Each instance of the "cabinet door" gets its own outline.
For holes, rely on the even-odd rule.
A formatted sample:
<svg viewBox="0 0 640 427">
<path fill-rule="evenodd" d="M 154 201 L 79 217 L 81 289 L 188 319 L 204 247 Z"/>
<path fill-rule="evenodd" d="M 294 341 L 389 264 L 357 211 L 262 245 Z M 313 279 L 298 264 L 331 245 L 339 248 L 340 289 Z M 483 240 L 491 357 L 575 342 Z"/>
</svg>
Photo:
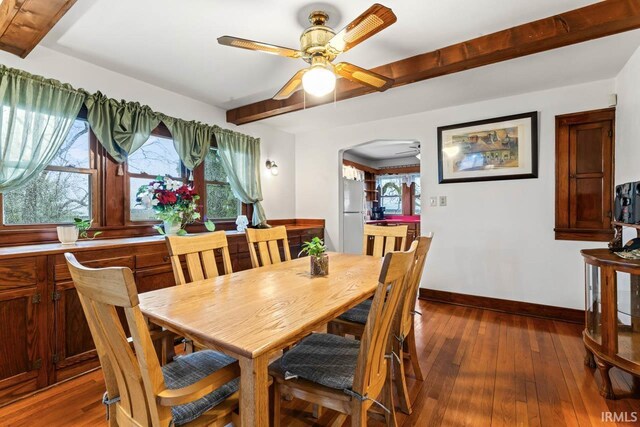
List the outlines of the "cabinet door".
<svg viewBox="0 0 640 427">
<path fill-rule="evenodd" d="M 610 228 L 611 215 L 612 165 L 612 121 L 606 120 L 591 123 L 571 125 L 569 131 L 569 176 L 570 180 L 569 191 L 569 224 L 571 228 L 597 229 Z"/>
<path fill-rule="evenodd" d="M 614 236 L 611 225 L 613 202 L 613 179 L 615 112 L 614 108 L 558 116 L 556 118 L 556 219 L 555 234 L 557 240 L 579 240 L 608 241 Z"/>
<path fill-rule="evenodd" d="M 54 354 L 55 382 L 60 381 L 92 368 L 98 365 L 97 355 L 91 333 L 73 282 L 62 282 L 55 285 L 54 297 L 55 303 L 54 309 L 55 323 L 55 347 Z"/>
<path fill-rule="evenodd" d="M 46 336 L 42 322 L 45 308 L 40 290 L 34 285 L 0 292 L 0 348 L 0 405 L 10 401 L 23 394 L 45 386 L 47 379 L 43 353 L 44 349 L 43 340 Z"/>
</svg>

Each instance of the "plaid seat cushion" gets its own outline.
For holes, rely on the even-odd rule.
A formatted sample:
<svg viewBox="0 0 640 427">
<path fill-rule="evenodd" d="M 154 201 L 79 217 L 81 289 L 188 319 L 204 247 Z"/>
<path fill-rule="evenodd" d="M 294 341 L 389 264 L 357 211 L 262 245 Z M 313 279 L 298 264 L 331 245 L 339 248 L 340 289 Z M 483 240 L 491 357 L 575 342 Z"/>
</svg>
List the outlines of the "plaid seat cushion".
<svg viewBox="0 0 640 427">
<path fill-rule="evenodd" d="M 166 364 L 162 369 L 166 385 L 170 389 L 178 389 L 191 385 L 222 368 L 236 361 L 235 359 L 221 353 L 209 350 L 204 350 L 175 358 L 173 362 Z M 239 389 L 239 378 L 236 378 L 209 394 L 195 401 L 185 404 L 172 407 L 173 425 L 179 426 L 195 420 L 204 413 L 217 405 Z"/>
<path fill-rule="evenodd" d="M 360 342 L 355 340 L 330 334 L 312 334 L 304 339 L 292 349 L 285 353 L 281 359 L 273 364 L 271 369 L 280 369 L 285 376 L 296 376 L 337 390 L 351 389 L 353 382 L 360 346 Z"/>
<path fill-rule="evenodd" d="M 340 316 L 339 315 L 339 319 L 356 323 L 362 324 L 366 324 L 371 306 L 372 304 L 372 300 L 365 300 L 365 301 L 353 308 L 347 311 Z"/>
</svg>

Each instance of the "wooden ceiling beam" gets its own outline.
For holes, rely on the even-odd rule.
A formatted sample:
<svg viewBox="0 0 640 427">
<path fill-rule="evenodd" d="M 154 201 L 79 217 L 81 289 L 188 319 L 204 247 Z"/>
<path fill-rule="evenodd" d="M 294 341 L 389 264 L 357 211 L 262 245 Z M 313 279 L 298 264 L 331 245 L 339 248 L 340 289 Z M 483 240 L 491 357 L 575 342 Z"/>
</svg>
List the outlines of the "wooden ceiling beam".
<svg viewBox="0 0 640 427">
<path fill-rule="evenodd" d="M 440 49 L 390 63 L 371 69 L 375 72 L 395 79 L 392 88 L 432 78 L 546 51 L 640 28 L 640 0 L 606 0 L 594 4 L 483 36 Z M 267 99 L 233 109 L 227 110 L 227 121 L 237 125 L 253 122 L 303 109 L 305 107 L 303 90 L 284 100 Z M 336 100 L 344 100 L 375 92 L 371 89 L 351 82 L 345 79 L 339 79 L 336 86 Z M 323 98 L 306 97 L 306 108 L 333 102 L 333 93 Z"/>
<path fill-rule="evenodd" d="M 25 58 L 69 9 L 75 4 L 77 0 L 3 0 L 0 6 L 0 49 Z"/>
</svg>

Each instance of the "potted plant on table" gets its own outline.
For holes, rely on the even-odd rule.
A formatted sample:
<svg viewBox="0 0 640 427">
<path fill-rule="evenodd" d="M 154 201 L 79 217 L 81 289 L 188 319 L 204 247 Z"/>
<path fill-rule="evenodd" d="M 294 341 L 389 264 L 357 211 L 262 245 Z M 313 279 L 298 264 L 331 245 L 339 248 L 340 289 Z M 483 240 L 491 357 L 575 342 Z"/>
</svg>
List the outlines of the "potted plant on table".
<svg viewBox="0 0 640 427">
<path fill-rule="evenodd" d="M 299 255 L 305 253 L 310 256 L 310 272 L 312 276 L 326 276 L 329 272 L 329 260 L 326 247 L 321 239 L 315 236 L 311 241 L 305 242 L 303 243 L 301 251 Z"/>
<path fill-rule="evenodd" d="M 162 234 L 171 235 L 183 235 L 187 234 L 185 229 L 186 225 L 193 223 L 201 217 L 197 210 L 200 197 L 192 187 L 179 181 L 173 180 L 168 177 L 158 176 L 155 180 L 146 185 L 141 186 L 138 191 L 136 199 L 138 204 L 154 210 L 156 218 L 163 221 L 163 227 L 158 226 L 154 227 Z M 213 222 L 207 221 L 204 223 L 209 232 L 215 229 Z"/>
</svg>

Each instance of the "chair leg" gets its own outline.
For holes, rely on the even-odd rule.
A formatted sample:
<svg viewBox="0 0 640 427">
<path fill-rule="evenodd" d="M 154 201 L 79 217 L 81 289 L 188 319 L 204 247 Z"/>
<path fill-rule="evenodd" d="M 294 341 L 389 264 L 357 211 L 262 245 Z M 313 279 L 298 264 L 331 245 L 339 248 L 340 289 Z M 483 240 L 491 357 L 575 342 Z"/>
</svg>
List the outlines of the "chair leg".
<svg viewBox="0 0 640 427">
<path fill-rule="evenodd" d="M 409 415 L 410 415 L 412 411 L 410 398 L 407 386 L 404 365 L 404 352 L 402 346 L 398 341 L 394 339 L 394 349 L 399 359 L 392 358 L 393 364 L 389 364 L 393 366 L 392 374 L 395 379 L 395 385 L 397 392 L 399 401 L 398 403 L 401 411 Z"/>
<path fill-rule="evenodd" d="M 391 376 L 392 375 L 388 374 L 388 378 L 383 388 L 381 395 L 383 405 L 390 411 L 388 412 L 385 411 L 385 416 L 386 426 L 397 427 L 397 423 L 395 411 L 395 406 L 393 400 L 393 388 L 391 384 Z"/>
<path fill-rule="evenodd" d="M 367 410 L 362 402 L 355 402 L 355 406 L 351 414 L 351 427 L 367 427 Z"/>
<path fill-rule="evenodd" d="M 317 404 L 313 404 L 312 411 L 312 417 L 317 420 L 318 419 L 322 416 L 323 408 L 322 406 Z"/>
<path fill-rule="evenodd" d="M 280 427 L 281 409 L 281 400 L 282 398 L 281 393 L 280 386 L 276 380 L 273 383 L 273 424 L 272 422 L 273 427 Z"/>
<path fill-rule="evenodd" d="M 329 334 L 342 336 L 344 335 L 341 330 L 340 325 L 335 322 L 332 321 L 327 324 L 327 333 Z"/>
<path fill-rule="evenodd" d="M 410 357 L 415 377 L 420 381 L 424 381 L 424 377 L 419 363 L 419 359 L 417 351 L 415 335 L 414 328 L 412 327 L 410 332 L 405 339 Z"/>
<path fill-rule="evenodd" d="M 329 425 L 329 427 L 342 427 L 345 422 L 347 418 L 347 414 L 338 413 Z"/>
</svg>

